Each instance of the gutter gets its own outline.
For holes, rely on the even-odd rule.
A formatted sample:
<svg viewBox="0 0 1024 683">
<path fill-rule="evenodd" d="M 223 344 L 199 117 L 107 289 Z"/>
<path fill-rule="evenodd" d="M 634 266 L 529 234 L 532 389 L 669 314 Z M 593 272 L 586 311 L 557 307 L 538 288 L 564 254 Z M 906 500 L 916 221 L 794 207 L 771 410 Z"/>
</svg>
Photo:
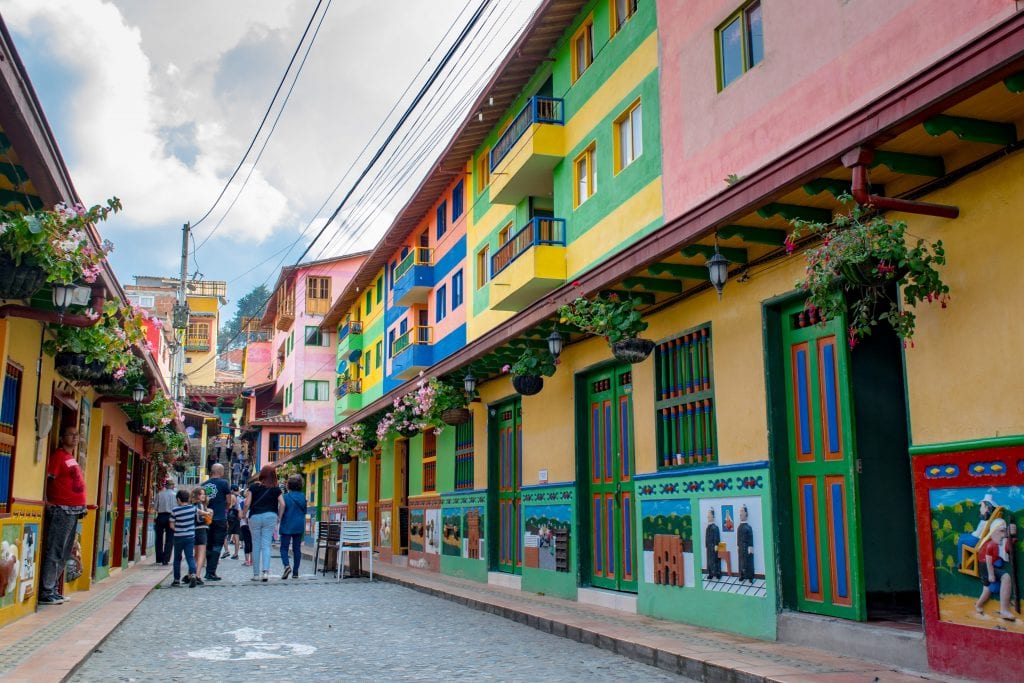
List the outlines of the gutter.
<svg viewBox="0 0 1024 683">
<path fill-rule="evenodd" d="M 851 192 L 853 197 L 858 204 L 865 207 L 869 206 L 878 209 L 887 209 L 909 213 L 934 216 L 953 219 L 958 217 L 959 213 L 958 207 L 924 202 L 879 196 L 870 193 L 867 177 L 867 169 L 874 158 L 874 150 L 867 147 L 859 147 L 841 156 L 843 166 L 852 170 L 852 183 Z"/>
</svg>

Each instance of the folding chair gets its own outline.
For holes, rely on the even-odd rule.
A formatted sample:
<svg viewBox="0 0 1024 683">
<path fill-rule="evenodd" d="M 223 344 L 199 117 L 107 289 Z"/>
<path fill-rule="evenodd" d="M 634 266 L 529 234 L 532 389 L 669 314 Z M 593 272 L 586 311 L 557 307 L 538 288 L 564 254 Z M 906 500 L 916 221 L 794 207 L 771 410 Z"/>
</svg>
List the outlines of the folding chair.
<svg viewBox="0 0 1024 683">
<path fill-rule="evenodd" d="M 320 551 L 324 551 L 324 560 L 322 571 L 325 575 L 328 570 L 329 558 L 329 552 L 336 547 L 340 538 L 341 528 L 341 522 L 334 522 L 328 521 L 318 523 L 315 549 L 314 556 L 314 575 L 317 571 L 317 564 Z"/>
<path fill-rule="evenodd" d="M 343 575 L 344 554 L 355 552 L 359 553 L 366 552 L 369 559 L 369 572 L 371 582 L 373 577 L 372 562 L 373 555 L 372 540 L 372 530 L 370 521 L 341 521 L 340 539 L 337 545 L 338 555 L 336 577 L 339 581 Z"/>
</svg>

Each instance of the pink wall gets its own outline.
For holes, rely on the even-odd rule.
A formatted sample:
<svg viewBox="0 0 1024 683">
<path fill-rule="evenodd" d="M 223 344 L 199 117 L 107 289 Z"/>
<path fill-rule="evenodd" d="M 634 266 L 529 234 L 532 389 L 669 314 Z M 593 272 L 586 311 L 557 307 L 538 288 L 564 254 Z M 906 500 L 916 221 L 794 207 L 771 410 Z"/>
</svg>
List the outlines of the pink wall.
<svg viewBox="0 0 1024 683">
<path fill-rule="evenodd" d="M 270 373 L 272 363 L 271 342 L 249 342 L 245 349 L 245 367 L 244 386 L 250 387 L 265 383 L 271 379 Z"/>
<path fill-rule="evenodd" d="M 732 173 L 743 176 L 837 122 L 848 113 L 889 90 L 893 86 L 1016 12 L 1015 3 L 1009 0 L 948 0 L 940 4 L 927 0 L 858 0 L 854 2 L 781 0 L 763 3 L 764 60 L 718 93 L 716 80 L 715 29 L 740 6 L 739 0 L 657 0 L 662 119 L 664 214 L 667 221 L 727 187 L 723 179 Z"/>
</svg>

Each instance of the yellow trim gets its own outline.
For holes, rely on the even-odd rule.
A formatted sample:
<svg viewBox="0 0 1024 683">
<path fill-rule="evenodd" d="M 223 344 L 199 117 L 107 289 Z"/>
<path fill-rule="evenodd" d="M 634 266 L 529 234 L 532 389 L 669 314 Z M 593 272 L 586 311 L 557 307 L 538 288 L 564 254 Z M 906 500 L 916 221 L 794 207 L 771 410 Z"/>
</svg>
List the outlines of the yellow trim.
<svg viewBox="0 0 1024 683">
<path fill-rule="evenodd" d="M 578 207 L 584 202 L 596 193 L 596 173 L 595 169 L 596 153 L 596 141 L 591 143 L 573 160 L 573 185 L 574 207 Z M 581 198 L 580 192 L 581 180 L 581 165 L 585 163 L 586 182 L 587 192 L 586 196 Z"/>
<path fill-rule="evenodd" d="M 489 266 L 490 254 L 490 245 L 486 244 L 476 253 L 476 289 L 483 287 L 490 279 L 490 270 Z"/>
<path fill-rule="evenodd" d="M 570 40 L 572 83 L 575 83 L 592 64 L 594 59 L 593 24 L 593 15 L 591 14 L 582 24 Z M 577 46 L 581 38 L 585 40 L 587 49 L 585 53 L 586 63 L 582 65 L 579 63 Z"/>
<path fill-rule="evenodd" d="M 618 9 L 616 0 L 609 0 L 610 34 L 613 38 L 620 30 L 618 23 Z M 635 14 L 638 9 L 639 0 L 625 0 L 626 6 L 626 17 L 621 26 L 622 29 Z"/>
<path fill-rule="evenodd" d="M 613 146 L 614 174 L 618 174 L 622 170 L 635 161 L 642 153 L 642 148 L 640 153 L 632 158 L 628 164 L 623 164 L 623 158 L 621 146 L 621 137 L 620 132 L 623 125 L 628 122 L 630 125 L 630 135 L 632 140 L 635 140 L 637 131 L 632 129 L 632 113 L 638 109 L 641 109 L 641 127 L 639 132 L 641 137 L 641 146 L 643 133 L 642 124 L 642 111 L 640 98 L 637 98 L 620 116 L 616 118 L 613 124 Z"/>
<path fill-rule="evenodd" d="M 476 184 L 476 193 L 481 194 L 487 187 L 490 183 L 490 147 L 483 149 L 481 156 L 477 160 L 477 167 L 475 176 Z"/>
<path fill-rule="evenodd" d="M 604 218 L 586 232 L 571 242 L 566 250 L 567 279 L 571 278 L 598 262 L 613 246 L 629 242 L 637 230 L 655 221 L 662 213 L 662 184 L 660 176 L 620 204 Z"/>
</svg>

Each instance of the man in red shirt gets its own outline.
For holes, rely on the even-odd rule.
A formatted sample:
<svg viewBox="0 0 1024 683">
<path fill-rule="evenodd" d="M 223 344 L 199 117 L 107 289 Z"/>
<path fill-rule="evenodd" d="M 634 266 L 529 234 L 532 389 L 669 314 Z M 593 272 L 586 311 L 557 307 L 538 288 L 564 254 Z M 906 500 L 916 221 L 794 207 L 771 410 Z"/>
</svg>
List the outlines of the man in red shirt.
<svg viewBox="0 0 1024 683">
<path fill-rule="evenodd" d="M 45 545 L 38 605 L 61 604 L 67 600 L 58 593 L 56 582 L 72 553 L 78 521 L 86 513 L 86 488 L 84 474 L 75 456 L 78 440 L 78 431 L 75 425 L 64 427 L 59 446 L 50 456 L 47 466 L 45 524 Z"/>
</svg>

